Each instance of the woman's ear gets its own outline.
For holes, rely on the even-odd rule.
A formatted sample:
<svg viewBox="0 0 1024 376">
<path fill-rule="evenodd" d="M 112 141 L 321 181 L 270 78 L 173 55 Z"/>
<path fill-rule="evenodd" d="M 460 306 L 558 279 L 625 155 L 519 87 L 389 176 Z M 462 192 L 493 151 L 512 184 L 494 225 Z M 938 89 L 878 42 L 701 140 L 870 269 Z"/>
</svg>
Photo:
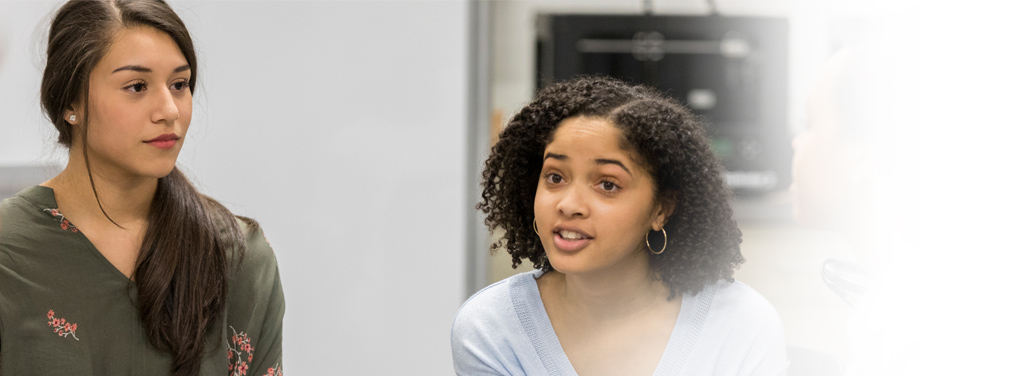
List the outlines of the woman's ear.
<svg viewBox="0 0 1024 376">
<path fill-rule="evenodd" d="M 659 232 L 665 225 L 669 217 L 674 213 L 676 202 L 676 195 L 674 192 L 665 194 L 662 198 L 657 201 L 653 214 L 652 229 Z"/>
<path fill-rule="evenodd" d="M 82 118 L 80 114 L 78 113 L 77 108 L 79 106 L 73 106 L 66 110 L 63 116 L 65 121 L 72 125 L 78 125 Z"/>
</svg>

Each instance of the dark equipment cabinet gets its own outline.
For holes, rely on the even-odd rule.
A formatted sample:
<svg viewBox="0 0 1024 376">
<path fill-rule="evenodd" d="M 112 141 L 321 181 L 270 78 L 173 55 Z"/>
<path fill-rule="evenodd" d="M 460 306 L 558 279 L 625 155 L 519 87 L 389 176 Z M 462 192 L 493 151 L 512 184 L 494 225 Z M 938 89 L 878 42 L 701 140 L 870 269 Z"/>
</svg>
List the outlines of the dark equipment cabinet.
<svg viewBox="0 0 1024 376">
<path fill-rule="evenodd" d="M 792 153 L 787 130 L 788 94 L 788 23 L 782 18 L 702 16 L 595 15 L 541 15 L 538 20 L 537 87 L 582 75 L 606 75 L 655 87 L 678 99 L 705 121 L 715 149 L 726 167 L 728 184 L 740 194 L 767 192 L 787 188 L 790 180 L 790 161 Z"/>
</svg>

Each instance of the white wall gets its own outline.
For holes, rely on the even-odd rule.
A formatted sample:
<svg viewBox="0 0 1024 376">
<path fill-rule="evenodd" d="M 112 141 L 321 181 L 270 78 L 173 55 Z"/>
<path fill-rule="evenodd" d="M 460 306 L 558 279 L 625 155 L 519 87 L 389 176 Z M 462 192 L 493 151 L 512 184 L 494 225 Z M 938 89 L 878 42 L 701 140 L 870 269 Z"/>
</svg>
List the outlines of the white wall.
<svg viewBox="0 0 1024 376">
<path fill-rule="evenodd" d="M 45 39 L 46 26 L 45 15 L 54 7 L 52 3 L 39 1 L 0 2 L 0 166 L 48 164 L 61 157 L 62 153 L 55 153 L 55 133 L 51 124 L 45 122 L 39 103 L 39 89 L 45 46 L 37 42 Z"/>
<path fill-rule="evenodd" d="M 466 240 L 468 1 L 440 1 L 238 2 L 170 2 L 192 31 L 198 49 L 200 82 L 192 126 L 179 162 L 200 188 L 240 214 L 255 217 L 263 226 L 278 256 L 286 295 L 285 362 L 291 374 L 413 375 L 452 374 L 449 344 L 450 321 L 464 298 Z M 37 103 L 41 59 L 32 55 L 33 30 L 55 6 L 52 2 L 0 2 L 0 40 L 8 47 L 0 71 L 0 165 L 24 164 L 60 158 L 61 150 L 51 153 L 50 126 L 43 122 Z"/>
</svg>

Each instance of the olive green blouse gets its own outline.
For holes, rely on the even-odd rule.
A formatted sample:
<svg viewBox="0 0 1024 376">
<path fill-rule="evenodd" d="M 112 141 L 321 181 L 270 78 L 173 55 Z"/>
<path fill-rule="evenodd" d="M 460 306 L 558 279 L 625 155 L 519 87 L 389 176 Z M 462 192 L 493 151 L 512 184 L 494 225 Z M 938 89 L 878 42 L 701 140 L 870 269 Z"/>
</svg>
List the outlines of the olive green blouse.
<svg viewBox="0 0 1024 376">
<path fill-rule="evenodd" d="M 0 376 L 21 375 L 168 375 L 171 369 L 171 354 L 156 350 L 149 342 L 134 302 L 136 285 L 108 261 L 78 229 L 60 214 L 51 188 L 35 185 L 0 203 Z M 238 221 L 247 237 L 247 249 L 240 266 L 230 277 L 225 313 L 208 335 L 200 375 L 280 375 L 282 364 L 282 322 L 285 306 L 275 255 L 260 230 L 251 232 L 243 222 Z"/>
</svg>

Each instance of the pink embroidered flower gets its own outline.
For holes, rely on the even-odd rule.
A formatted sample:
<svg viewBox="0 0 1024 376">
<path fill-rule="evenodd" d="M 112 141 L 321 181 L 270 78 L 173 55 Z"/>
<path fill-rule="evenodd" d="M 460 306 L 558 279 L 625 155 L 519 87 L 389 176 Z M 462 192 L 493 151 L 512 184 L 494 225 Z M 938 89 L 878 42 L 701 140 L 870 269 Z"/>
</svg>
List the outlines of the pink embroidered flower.
<svg viewBox="0 0 1024 376">
<path fill-rule="evenodd" d="M 251 340 L 245 332 L 238 332 L 233 327 L 229 326 L 234 334 L 228 341 L 229 376 L 235 376 L 246 375 L 248 370 L 252 365 L 254 348 Z M 261 376 L 283 376 L 283 370 L 279 364 L 267 369 L 267 373 Z"/>
<path fill-rule="evenodd" d="M 276 366 L 271 368 L 267 368 L 267 372 L 264 376 L 283 376 L 283 368 L 279 365 Z"/>
<path fill-rule="evenodd" d="M 48 310 L 47 315 L 48 320 L 47 322 L 48 326 L 53 327 L 55 333 L 62 337 L 68 337 L 69 335 L 76 340 L 79 340 L 76 335 L 77 327 L 77 323 L 70 323 L 63 318 L 56 318 L 53 310 Z"/>
<path fill-rule="evenodd" d="M 233 327 L 229 327 L 233 330 L 233 334 L 229 341 L 228 346 L 229 356 L 229 374 L 232 376 L 246 375 L 253 357 L 253 348 L 251 344 L 251 340 L 245 332 L 237 332 Z"/>
<path fill-rule="evenodd" d="M 73 232 L 77 233 L 79 229 L 72 224 L 62 215 L 56 207 L 52 209 L 44 209 L 44 211 L 50 214 L 54 217 L 60 221 L 60 227 L 64 230 L 70 230 Z"/>
</svg>

